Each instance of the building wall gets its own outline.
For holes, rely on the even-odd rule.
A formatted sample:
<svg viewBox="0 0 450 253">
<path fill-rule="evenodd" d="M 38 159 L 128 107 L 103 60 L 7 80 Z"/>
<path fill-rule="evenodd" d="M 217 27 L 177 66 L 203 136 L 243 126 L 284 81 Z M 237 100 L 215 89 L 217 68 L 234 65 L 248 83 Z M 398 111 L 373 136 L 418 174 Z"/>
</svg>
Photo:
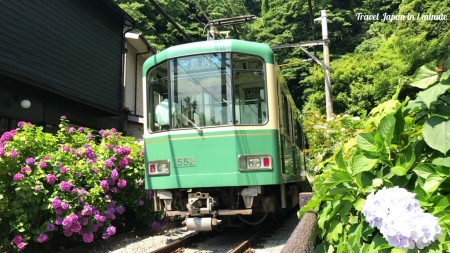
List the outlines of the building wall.
<svg viewBox="0 0 450 253">
<path fill-rule="evenodd" d="M 0 117 L 8 117 L 46 124 L 50 122 L 53 124 L 63 114 L 69 114 L 69 120 L 79 120 L 77 124 L 100 128 L 113 127 L 120 128 L 123 112 L 122 58 L 124 18 L 115 10 L 111 9 L 111 1 L 101 0 L 53 0 L 39 1 L 17 0 L 2 0 L 0 4 L 0 106 L 3 102 L 4 107 L 0 107 Z M 28 110 L 18 107 L 17 100 L 26 95 L 31 98 L 32 105 Z"/>
</svg>

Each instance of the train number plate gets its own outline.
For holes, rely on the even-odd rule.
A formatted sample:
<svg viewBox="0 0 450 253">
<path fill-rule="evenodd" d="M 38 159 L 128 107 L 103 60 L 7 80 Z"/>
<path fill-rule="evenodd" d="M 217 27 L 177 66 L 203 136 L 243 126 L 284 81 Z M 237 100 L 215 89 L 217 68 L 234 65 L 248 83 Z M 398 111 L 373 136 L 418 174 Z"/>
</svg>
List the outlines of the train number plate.
<svg viewBox="0 0 450 253">
<path fill-rule="evenodd" d="M 181 158 L 177 158 L 176 161 L 176 166 L 179 167 L 195 167 L 196 165 L 196 158 L 194 157 L 183 157 Z"/>
</svg>

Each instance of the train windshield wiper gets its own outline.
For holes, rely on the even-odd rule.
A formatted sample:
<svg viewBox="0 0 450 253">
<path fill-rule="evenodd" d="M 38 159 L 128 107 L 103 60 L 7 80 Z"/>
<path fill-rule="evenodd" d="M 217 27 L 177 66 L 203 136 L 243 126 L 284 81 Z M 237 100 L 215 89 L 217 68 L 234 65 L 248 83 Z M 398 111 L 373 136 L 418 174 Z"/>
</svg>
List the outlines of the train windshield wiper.
<svg viewBox="0 0 450 253">
<path fill-rule="evenodd" d="M 182 113 L 180 112 L 177 113 L 180 115 L 185 119 L 196 128 L 196 129 L 200 134 L 202 131 L 202 129 L 198 126 L 186 116 Z"/>
</svg>

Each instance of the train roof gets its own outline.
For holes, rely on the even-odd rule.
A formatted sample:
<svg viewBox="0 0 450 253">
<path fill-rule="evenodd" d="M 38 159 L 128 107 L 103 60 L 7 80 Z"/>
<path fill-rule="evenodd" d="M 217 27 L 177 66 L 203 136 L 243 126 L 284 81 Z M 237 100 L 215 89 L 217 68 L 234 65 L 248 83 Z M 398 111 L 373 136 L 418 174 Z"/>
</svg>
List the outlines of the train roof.
<svg viewBox="0 0 450 253">
<path fill-rule="evenodd" d="M 216 52 L 235 52 L 251 54 L 261 56 L 266 63 L 275 63 L 274 54 L 271 48 L 267 44 L 233 39 L 225 39 L 223 40 L 213 40 L 190 43 L 170 47 L 147 59 L 144 65 L 144 71 L 150 67 L 158 64 L 168 59 L 188 55 Z"/>
</svg>

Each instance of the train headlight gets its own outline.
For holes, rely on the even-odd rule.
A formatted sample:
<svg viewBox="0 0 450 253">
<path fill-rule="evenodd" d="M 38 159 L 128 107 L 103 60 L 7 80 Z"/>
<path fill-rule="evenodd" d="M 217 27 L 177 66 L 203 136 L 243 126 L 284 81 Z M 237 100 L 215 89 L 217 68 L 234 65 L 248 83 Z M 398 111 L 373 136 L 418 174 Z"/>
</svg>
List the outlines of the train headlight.
<svg viewBox="0 0 450 253">
<path fill-rule="evenodd" d="M 170 173 L 170 164 L 169 160 L 161 160 L 157 161 L 153 161 L 149 162 L 148 163 L 147 169 L 148 168 L 147 172 L 148 176 L 154 176 L 165 175 L 169 175 Z"/>
<path fill-rule="evenodd" d="M 269 155 L 240 155 L 238 158 L 239 169 L 242 171 L 255 170 L 271 170 L 272 168 L 272 157 Z"/>
<path fill-rule="evenodd" d="M 261 159 L 259 158 L 249 158 L 248 161 L 248 167 L 251 168 L 259 168 L 261 165 Z"/>
</svg>

